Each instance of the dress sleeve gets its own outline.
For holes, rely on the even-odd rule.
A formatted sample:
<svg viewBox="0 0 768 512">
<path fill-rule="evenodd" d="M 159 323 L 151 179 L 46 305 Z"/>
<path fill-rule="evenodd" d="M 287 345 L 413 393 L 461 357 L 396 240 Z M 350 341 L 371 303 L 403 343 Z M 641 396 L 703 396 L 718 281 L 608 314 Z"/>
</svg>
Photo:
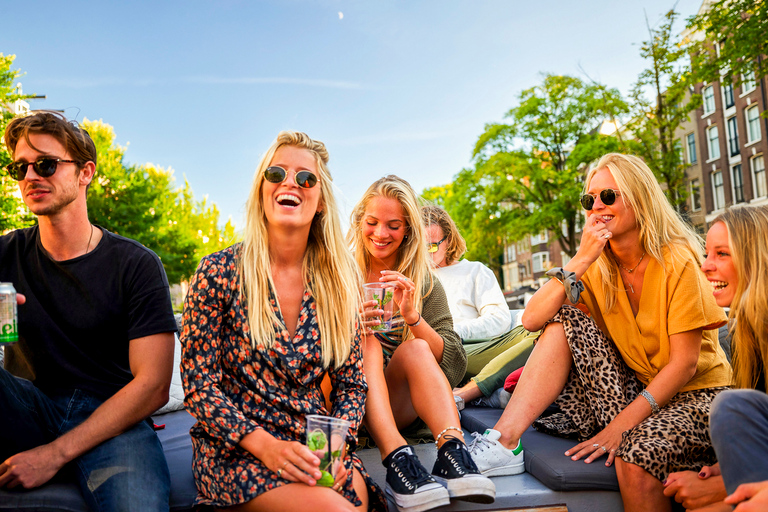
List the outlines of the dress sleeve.
<svg viewBox="0 0 768 512">
<path fill-rule="evenodd" d="M 442 337 L 444 345 L 442 359 L 440 366 L 450 383 L 451 387 L 457 386 L 466 373 L 467 357 L 459 335 L 453 330 L 453 322 L 445 292 L 439 280 L 435 278 L 431 293 L 423 299 L 421 315 L 426 322 Z"/>
<path fill-rule="evenodd" d="M 473 281 L 472 298 L 479 317 L 471 319 L 466 319 L 455 323 L 454 328 L 462 339 L 480 339 L 491 338 L 507 332 L 510 328 L 511 316 L 505 298 L 493 272 L 482 264 L 478 262 L 479 270 Z"/>
<path fill-rule="evenodd" d="M 242 437 L 260 427 L 255 422 L 245 416 L 220 389 L 222 373 L 221 359 L 222 323 L 235 297 L 237 277 L 232 256 L 224 251 L 209 256 L 203 259 L 191 281 L 185 301 L 182 319 L 183 327 L 180 338 L 182 350 L 181 365 L 182 384 L 185 393 L 184 406 L 197 420 L 199 425 L 212 437 L 222 439 L 228 447 L 237 445 Z"/>
<path fill-rule="evenodd" d="M 351 422 L 348 438 L 353 443 L 352 451 L 354 451 L 357 444 L 357 432 L 362 420 L 364 413 L 366 395 L 368 387 L 364 376 L 360 330 L 356 328 L 350 354 L 344 364 L 337 369 L 329 372 L 332 389 L 330 398 L 332 406 L 331 416 L 344 419 Z"/>
</svg>

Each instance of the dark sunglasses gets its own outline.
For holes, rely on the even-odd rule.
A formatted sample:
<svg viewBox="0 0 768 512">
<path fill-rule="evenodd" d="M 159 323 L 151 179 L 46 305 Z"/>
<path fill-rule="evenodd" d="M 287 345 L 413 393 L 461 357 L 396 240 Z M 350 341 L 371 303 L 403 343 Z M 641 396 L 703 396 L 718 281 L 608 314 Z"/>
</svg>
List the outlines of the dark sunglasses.
<svg viewBox="0 0 768 512">
<path fill-rule="evenodd" d="M 21 181 L 25 179 L 29 165 L 32 165 L 36 173 L 43 178 L 47 178 L 53 175 L 56 171 L 59 163 L 78 163 L 77 161 L 54 158 L 41 158 L 33 162 L 26 162 L 20 161 L 14 162 L 6 166 L 6 170 L 11 177 L 17 181 Z"/>
<path fill-rule="evenodd" d="M 438 251 L 440 244 L 442 244 L 447 238 L 447 234 L 444 238 L 437 242 L 433 243 L 427 243 L 428 251 L 428 253 L 434 253 Z"/>
<path fill-rule="evenodd" d="M 265 170 L 264 175 L 266 180 L 272 183 L 282 183 L 287 177 L 287 171 L 281 167 L 277 166 L 270 166 Z M 317 176 L 309 171 L 300 171 L 295 174 L 295 181 L 298 186 L 304 188 L 313 188 L 317 183 Z"/>
<path fill-rule="evenodd" d="M 613 205 L 620 194 L 619 190 L 609 189 L 604 189 L 599 192 L 599 196 L 602 203 L 607 206 Z M 581 196 L 580 201 L 583 208 L 587 211 L 593 210 L 596 195 L 585 194 Z"/>
</svg>

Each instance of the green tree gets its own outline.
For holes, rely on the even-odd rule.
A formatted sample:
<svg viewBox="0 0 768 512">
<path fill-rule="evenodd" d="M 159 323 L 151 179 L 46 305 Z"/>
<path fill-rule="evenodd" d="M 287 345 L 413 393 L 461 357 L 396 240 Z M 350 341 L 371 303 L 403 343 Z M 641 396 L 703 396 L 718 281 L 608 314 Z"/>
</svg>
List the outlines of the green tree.
<svg viewBox="0 0 768 512">
<path fill-rule="evenodd" d="M 666 184 L 666 193 L 669 201 L 679 212 L 684 208 L 687 195 L 687 182 L 684 163 L 681 156 L 680 141 L 676 139 L 675 132 L 681 123 L 689 119 L 689 113 L 700 105 L 702 99 L 697 95 L 690 96 L 687 92 L 691 77 L 690 70 L 686 65 L 687 53 L 673 31 L 673 25 L 678 13 L 669 11 L 658 29 L 649 28 L 649 39 L 643 42 L 640 51 L 641 56 L 648 61 L 649 67 L 641 72 L 630 94 L 632 102 L 632 115 L 627 127 L 633 133 L 635 141 L 634 151 L 642 157 L 661 183 Z M 645 94 L 650 90 L 651 98 Z"/>
<path fill-rule="evenodd" d="M 97 173 L 88 193 L 89 216 L 93 222 L 113 232 L 138 241 L 152 250 L 161 258 L 170 282 L 178 282 L 190 276 L 202 256 L 226 246 L 234 240 L 234 229 L 229 221 L 223 232 L 218 229 L 218 211 L 215 206 L 208 206 L 205 201 L 195 203 L 188 183 L 181 189 L 175 189 L 172 171 L 150 165 L 129 166 L 124 163 L 125 149 L 115 143 L 115 135 L 112 127 L 100 121 L 85 120 L 83 124 L 95 142 L 98 155 Z"/>
<path fill-rule="evenodd" d="M 547 231 L 558 240 L 566 253 L 574 255 L 578 246 L 579 201 L 585 165 L 606 152 L 624 149 L 624 143 L 618 138 L 599 134 L 597 130 L 604 120 L 616 119 L 627 112 L 627 106 L 618 91 L 598 84 L 586 84 L 576 77 L 547 74 L 539 85 L 523 91 L 519 96 L 519 105 L 511 109 L 505 116 L 509 123 L 487 124 L 474 149 L 474 168 L 462 170 L 453 181 L 451 200 L 446 200 L 446 207 L 468 239 L 469 255 L 495 266 L 504 242 L 518 240 L 527 235 Z"/>
<path fill-rule="evenodd" d="M 754 78 L 758 79 L 768 74 L 765 58 L 768 53 L 768 3 L 764 0 L 719 0 L 711 5 L 708 9 L 688 19 L 687 27 L 695 40 L 691 42 L 693 68 L 699 81 L 711 82 L 719 80 L 721 75 L 730 75 L 736 83 L 740 83 L 744 75 L 754 74 Z M 715 51 L 713 43 L 719 43 L 719 50 Z"/>
<path fill-rule="evenodd" d="M 14 103 L 35 96 L 20 94 L 15 82 L 21 75 L 21 71 L 11 68 L 16 55 L 5 55 L 0 52 L 0 171 L 0 223 L 0 234 L 9 230 L 25 227 L 34 224 L 34 219 L 17 193 L 18 189 L 17 182 L 5 174 L 5 167 L 13 161 L 5 145 L 3 137 L 7 125 L 14 117 Z"/>
</svg>

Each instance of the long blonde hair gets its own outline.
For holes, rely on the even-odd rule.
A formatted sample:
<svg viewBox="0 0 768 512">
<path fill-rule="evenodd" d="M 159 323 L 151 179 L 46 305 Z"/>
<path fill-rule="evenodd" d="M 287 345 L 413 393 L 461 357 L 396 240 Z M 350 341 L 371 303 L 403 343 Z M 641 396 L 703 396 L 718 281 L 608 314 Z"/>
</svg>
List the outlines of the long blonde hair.
<svg viewBox="0 0 768 512">
<path fill-rule="evenodd" d="M 768 207 L 735 206 L 728 209 L 714 220 L 712 224 L 723 222 L 727 228 L 731 259 L 737 273 L 738 281 L 730 307 L 729 324 L 731 335 L 733 378 L 734 386 L 741 388 L 755 388 L 760 376 L 761 370 L 765 375 L 768 361 Z"/>
<path fill-rule="evenodd" d="M 642 159 L 636 156 L 612 153 L 603 156 L 595 167 L 591 169 L 586 177 L 584 191 L 588 191 L 591 180 L 598 171 L 606 169 L 611 173 L 621 193 L 620 199 L 633 210 L 639 230 L 640 243 L 646 254 L 656 260 L 664 267 L 664 248 L 668 247 L 674 256 L 686 260 L 690 260 L 700 267 L 703 250 L 702 240 L 671 206 L 652 172 Z M 619 267 L 609 251 L 604 250 L 596 262 L 602 278 L 602 287 L 606 298 L 605 311 L 610 311 L 616 304 L 618 295 Z"/>
<path fill-rule="evenodd" d="M 348 242 L 354 253 L 359 268 L 366 277 L 371 266 L 371 258 L 365 247 L 362 231 L 363 218 L 369 202 L 376 197 L 382 197 L 397 200 L 402 207 L 406 222 L 405 237 L 397 250 L 395 268 L 390 270 L 398 271 L 417 285 L 414 296 L 414 303 L 417 311 L 421 312 L 423 298 L 430 294 L 433 284 L 429 257 L 427 251 L 425 229 L 421 217 L 419 199 L 408 182 L 396 175 L 388 175 L 374 182 L 355 206 L 351 215 L 351 225 L 347 235 Z M 402 339 L 410 338 L 410 331 L 406 324 Z"/>
<path fill-rule="evenodd" d="M 316 214 L 312 222 L 302 268 L 305 284 L 316 301 L 318 322 L 321 338 L 322 364 L 325 369 L 332 364 L 337 368 L 344 363 L 349 356 L 359 316 L 359 305 L 362 301 L 360 273 L 345 243 L 338 210 L 332 189 L 332 178 L 327 167 L 329 156 L 324 144 L 300 132 L 282 131 L 260 161 L 256 171 L 246 207 L 246 221 L 243 241 L 238 261 L 242 300 L 248 304 L 248 320 L 253 346 L 261 344 L 270 349 L 276 340 L 275 329 L 282 326 L 269 301 L 270 289 L 274 290 L 268 246 L 268 232 L 262 197 L 264 174 L 278 148 L 285 145 L 307 150 L 314 156 L 320 180 L 322 210 Z"/>
</svg>

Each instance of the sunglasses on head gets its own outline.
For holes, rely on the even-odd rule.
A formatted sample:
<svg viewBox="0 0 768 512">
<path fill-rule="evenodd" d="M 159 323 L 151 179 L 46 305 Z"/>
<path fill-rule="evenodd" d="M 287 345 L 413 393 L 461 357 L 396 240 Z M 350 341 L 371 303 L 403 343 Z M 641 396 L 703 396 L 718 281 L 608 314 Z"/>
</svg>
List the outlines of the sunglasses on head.
<svg viewBox="0 0 768 512">
<path fill-rule="evenodd" d="M 313 188 L 317 183 L 317 176 L 309 171 L 300 171 L 295 173 L 295 181 L 298 186 L 302 188 Z M 272 183 L 282 183 L 287 177 L 287 171 L 281 167 L 277 166 L 270 166 L 265 170 L 264 175 L 266 180 Z"/>
<path fill-rule="evenodd" d="M 603 189 L 597 195 L 587 194 L 582 195 L 580 201 L 582 206 L 586 211 L 590 211 L 593 209 L 596 196 L 599 195 L 601 201 L 604 205 L 609 206 L 615 203 L 617 196 L 621 195 L 619 191 L 614 189 Z"/>
<path fill-rule="evenodd" d="M 26 162 L 20 161 L 14 162 L 6 166 L 6 170 L 11 177 L 17 181 L 21 181 L 25 179 L 29 165 L 32 165 L 35 171 L 40 177 L 47 178 L 53 175 L 56 171 L 59 163 L 78 163 L 77 161 L 54 158 L 40 158 L 33 162 Z"/>
<path fill-rule="evenodd" d="M 447 238 L 447 234 L 444 238 L 437 242 L 431 243 L 427 243 L 428 251 L 428 253 L 434 253 L 438 251 L 440 244 L 442 244 Z"/>
</svg>

